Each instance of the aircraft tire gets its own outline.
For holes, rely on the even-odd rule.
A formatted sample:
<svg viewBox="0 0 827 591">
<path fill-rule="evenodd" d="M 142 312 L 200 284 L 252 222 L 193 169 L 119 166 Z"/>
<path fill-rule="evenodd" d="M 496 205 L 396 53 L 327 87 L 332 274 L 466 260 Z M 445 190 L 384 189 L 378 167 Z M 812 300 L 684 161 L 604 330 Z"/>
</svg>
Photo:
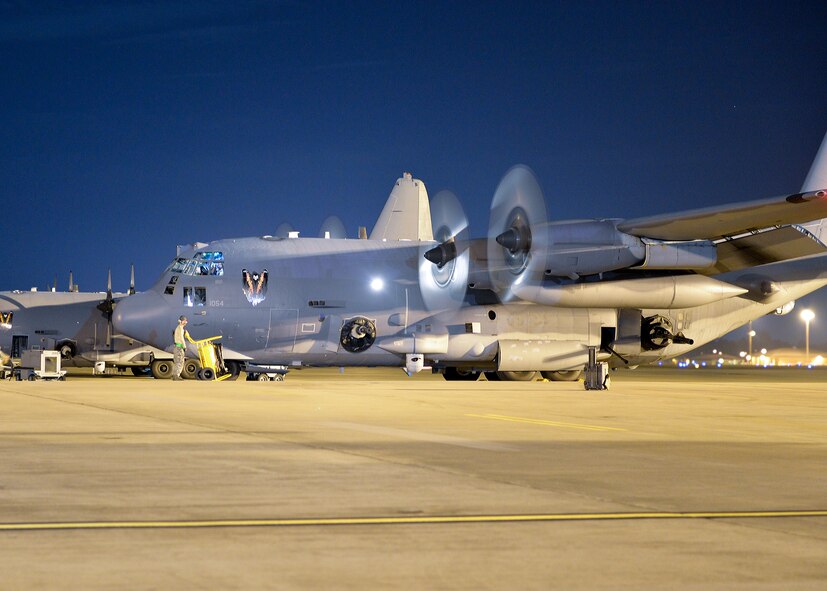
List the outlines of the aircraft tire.
<svg viewBox="0 0 827 591">
<path fill-rule="evenodd" d="M 443 373 L 443 378 L 448 381 L 474 381 L 478 380 L 480 376 L 480 372 L 461 368 L 451 367 L 447 367 Z"/>
<path fill-rule="evenodd" d="M 490 381 L 501 381 L 502 379 L 497 371 L 485 371 L 484 374 L 487 380 Z"/>
<path fill-rule="evenodd" d="M 186 379 L 196 379 L 199 371 L 201 369 L 198 361 L 190 359 L 186 359 L 184 363 L 182 373 L 182 377 Z"/>
<path fill-rule="evenodd" d="M 566 371 L 542 371 L 541 374 L 544 378 L 550 381 L 558 381 L 562 382 L 567 381 L 576 381 L 581 378 L 583 371 L 581 370 L 570 370 Z"/>
<path fill-rule="evenodd" d="M 225 379 L 228 381 L 232 381 L 237 380 L 241 372 L 241 368 L 239 362 L 232 360 L 225 360 L 225 366 L 230 376 Z"/>
<path fill-rule="evenodd" d="M 501 371 L 497 373 L 502 381 L 531 381 L 535 378 L 537 371 Z"/>
<path fill-rule="evenodd" d="M 160 360 L 155 360 L 151 365 L 151 373 L 155 379 L 169 379 L 172 377 L 174 366 L 172 360 L 162 359 Z"/>
</svg>

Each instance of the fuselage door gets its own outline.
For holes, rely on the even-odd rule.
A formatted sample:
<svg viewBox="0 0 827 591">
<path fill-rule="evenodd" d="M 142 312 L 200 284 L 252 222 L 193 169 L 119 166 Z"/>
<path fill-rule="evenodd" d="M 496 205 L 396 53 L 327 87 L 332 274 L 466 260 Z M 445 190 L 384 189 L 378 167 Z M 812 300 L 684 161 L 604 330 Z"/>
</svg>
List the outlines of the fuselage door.
<svg viewBox="0 0 827 591">
<path fill-rule="evenodd" d="M 298 309 L 270 309 L 269 334 L 269 338 L 267 344 L 267 349 L 273 351 L 292 352 L 296 339 L 298 319 Z"/>
</svg>

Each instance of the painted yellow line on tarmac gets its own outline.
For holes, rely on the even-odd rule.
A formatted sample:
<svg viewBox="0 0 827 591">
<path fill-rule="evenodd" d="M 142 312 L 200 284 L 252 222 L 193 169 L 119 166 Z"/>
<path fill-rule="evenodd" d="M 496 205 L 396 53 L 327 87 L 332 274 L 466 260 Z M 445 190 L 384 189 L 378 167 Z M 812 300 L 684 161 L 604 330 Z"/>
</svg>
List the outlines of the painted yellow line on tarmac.
<svg viewBox="0 0 827 591">
<path fill-rule="evenodd" d="M 69 530 L 139 529 L 204 528 L 241 527 L 265 527 L 383 525 L 434 524 L 492 523 L 507 522 L 563 522 L 580 521 L 668 519 L 672 520 L 695 519 L 789 518 L 800 517 L 827 517 L 827 510 L 769 510 L 763 511 L 681 512 L 576 513 L 570 514 L 535 514 L 395 517 L 312 518 L 294 519 L 279 519 L 163 521 L 59 522 L 29 523 L 10 523 L 0 524 L 0 531 Z"/>
<path fill-rule="evenodd" d="M 570 423 L 520 417 L 515 417 L 502 415 L 490 414 L 481 415 L 477 414 L 468 414 L 465 416 L 480 418 L 525 423 L 567 428 L 596 431 L 627 431 L 626 429 L 595 425 Z"/>
</svg>

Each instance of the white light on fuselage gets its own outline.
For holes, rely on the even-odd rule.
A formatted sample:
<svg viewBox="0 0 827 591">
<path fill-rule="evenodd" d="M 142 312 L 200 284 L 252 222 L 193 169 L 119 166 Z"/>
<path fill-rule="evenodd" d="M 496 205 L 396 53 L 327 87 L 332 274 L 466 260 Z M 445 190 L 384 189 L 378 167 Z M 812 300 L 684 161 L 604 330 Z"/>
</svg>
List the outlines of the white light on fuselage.
<svg viewBox="0 0 827 591">
<path fill-rule="evenodd" d="M 374 291 L 381 291 L 384 287 L 384 281 L 380 278 L 373 278 L 370 283 L 370 288 Z"/>
</svg>

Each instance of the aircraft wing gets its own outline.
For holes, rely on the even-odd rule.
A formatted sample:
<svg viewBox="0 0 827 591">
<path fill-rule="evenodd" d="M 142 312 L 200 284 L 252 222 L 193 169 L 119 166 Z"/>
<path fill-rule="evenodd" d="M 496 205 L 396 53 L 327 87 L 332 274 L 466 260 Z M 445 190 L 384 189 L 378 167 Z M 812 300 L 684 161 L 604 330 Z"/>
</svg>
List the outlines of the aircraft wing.
<svg viewBox="0 0 827 591">
<path fill-rule="evenodd" d="M 779 197 L 697 209 L 671 214 L 658 215 L 625 220 L 616 227 L 621 231 L 635 236 L 655 239 L 675 241 L 707 239 L 716 240 L 756 231 L 772 227 L 803 223 L 827 217 L 827 189 Z"/>
<path fill-rule="evenodd" d="M 717 262 L 712 268 L 702 271 L 705 274 L 716 274 L 774 262 L 818 254 L 827 253 L 827 248 L 808 231 L 798 226 L 790 225 L 724 239 L 717 242 Z"/>
</svg>

